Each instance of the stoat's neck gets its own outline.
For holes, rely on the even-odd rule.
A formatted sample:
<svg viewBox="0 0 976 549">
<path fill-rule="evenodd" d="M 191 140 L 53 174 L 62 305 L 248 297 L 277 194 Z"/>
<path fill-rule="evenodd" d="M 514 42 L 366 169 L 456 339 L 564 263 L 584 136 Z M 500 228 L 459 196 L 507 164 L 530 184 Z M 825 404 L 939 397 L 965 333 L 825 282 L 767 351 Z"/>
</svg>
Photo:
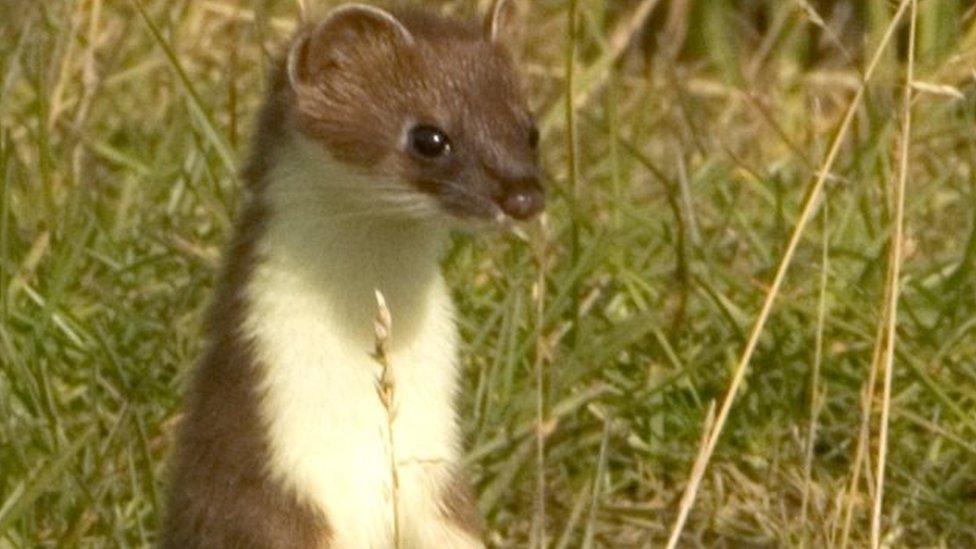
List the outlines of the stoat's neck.
<svg viewBox="0 0 976 549">
<path fill-rule="evenodd" d="M 266 192 L 269 215 L 266 231 L 257 251 L 262 263 L 257 273 L 286 275 L 300 292 L 320 300 L 350 341 L 371 340 L 376 309 L 375 289 L 383 293 L 394 316 L 396 336 L 394 343 L 405 343 L 413 337 L 422 313 L 426 311 L 429 295 L 439 280 L 439 255 L 446 240 L 446 230 L 430 221 L 405 216 L 402 208 L 379 199 L 373 193 L 386 193 L 397 183 L 364 176 L 338 162 L 328 160 L 318 145 L 295 137 L 291 145 L 282 151 Z"/>
</svg>

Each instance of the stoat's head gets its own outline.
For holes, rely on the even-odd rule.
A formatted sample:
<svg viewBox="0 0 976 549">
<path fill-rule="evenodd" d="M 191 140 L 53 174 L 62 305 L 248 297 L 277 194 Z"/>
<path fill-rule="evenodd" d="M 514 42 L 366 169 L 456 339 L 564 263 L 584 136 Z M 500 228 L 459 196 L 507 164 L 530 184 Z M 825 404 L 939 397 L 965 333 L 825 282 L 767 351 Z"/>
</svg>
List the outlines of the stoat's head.
<svg viewBox="0 0 976 549">
<path fill-rule="evenodd" d="M 497 2 L 483 27 L 416 12 L 393 13 L 361 4 L 348 4 L 334 10 L 321 22 L 298 33 L 288 51 L 287 76 L 290 116 L 296 130 L 330 159 L 375 177 L 354 178 L 365 196 L 375 195 L 377 205 L 411 203 L 410 211 L 430 217 L 443 216 L 471 221 L 526 220 L 543 210 L 545 193 L 540 185 L 537 158 L 539 132 L 523 98 L 513 61 L 499 39 L 504 2 Z"/>
</svg>

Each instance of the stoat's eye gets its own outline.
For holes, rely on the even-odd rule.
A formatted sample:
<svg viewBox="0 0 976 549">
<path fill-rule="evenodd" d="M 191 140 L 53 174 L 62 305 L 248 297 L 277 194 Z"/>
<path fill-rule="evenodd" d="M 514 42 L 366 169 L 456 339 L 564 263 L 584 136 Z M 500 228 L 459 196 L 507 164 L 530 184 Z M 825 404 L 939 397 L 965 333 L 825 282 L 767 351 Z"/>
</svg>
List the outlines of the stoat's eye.
<svg viewBox="0 0 976 549">
<path fill-rule="evenodd" d="M 539 128 L 534 125 L 530 127 L 528 137 L 529 145 L 532 149 L 536 149 L 538 147 L 540 136 Z"/>
<path fill-rule="evenodd" d="M 449 153 L 451 149 L 451 145 L 446 133 L 442 130 L 434 126 L 421 124 L 410 129 L 408 137 L 408 146 L 411 153 L 420 157 L 428 159 L 434 159 L 445 155 Z"/>
</svg>

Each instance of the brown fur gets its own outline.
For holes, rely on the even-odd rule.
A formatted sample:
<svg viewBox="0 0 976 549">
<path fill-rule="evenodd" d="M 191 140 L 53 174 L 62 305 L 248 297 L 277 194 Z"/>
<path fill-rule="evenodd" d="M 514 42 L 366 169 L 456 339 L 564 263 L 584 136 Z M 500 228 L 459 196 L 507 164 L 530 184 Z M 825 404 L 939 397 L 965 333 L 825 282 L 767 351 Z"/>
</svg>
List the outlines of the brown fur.
<svg viewBox="0 0 976 549">
<path fill-rule="evenodd" d="M 328 529 L 324 518 L 269 479 L 265 470 L 268 452 L 257 408 L 257 388 L 258 368 L 250 344 L 237 330 L 245 316 L 246 303 L 242 293 L 256 260 L 254 244 L 261 231 L 266 212 L 258 199 L 247 207 L 228 257 L 232 259 L 226 267 L 211 316 L 208 331 L 212 340 L 208 351 L 192 379 L 173 466 L 167 518 L 162 536 L 162 547 L 175 549 L 199 548 L 286 548 L 315 547 L 328 538 Z"/>
<path fill-rule="evenodd" d="M 455 472 L 451 483 L 441 496 L 441 505 L 445 518 L 456 525 L 460 530 L 467 532 L 479 539 L 483 538 L 484 528 L 484 523 L 476 508 L 474 495 L 467 478 L 460 472 Z"/>
<path fill-rule="evenodd" d="M 398 12 L 398 18 L 417 41 L 408 47 L 391 31 L 363 25 L 351 28 L 323 29 L 310 38 L 304 64 L 305 75 L 312 87 L 297 96 L 298 123 L 307 134 L 326 145 L 329 150 L 343 159 L 361 165 L 380 166 L 400 175 L 405 163 L 396 155 L 404 121 L 404 113 L 447 129 L 450 135 L 463 135 L 470 141 L 468 154 L 479 157 L 503 172 L 513 162 L 534 163 L 534 155 L 524 144 L 523 130 L 531 123 L 531 114 L 525 109 L 511 56 L 501 45 L 484 40 L 479 25 L 463 24 L 418 12 Z"/>
<path fill-rule="evenodd" d="M 267 212 L 261 197 L 269 169 L 274 163 L 276 148 L 282 139 L 282 122 L 287 112 L 282 94 L 284 73 L 280 65 L 273 76 L 272 92 L 259 119 L 251 160 L 243 174 L 251 195 L 237 226 L 207 325 L 209 346 L 191 381 L 172 466 L 166 519 L 161 537 L 162 547 L 176 549 L 205 548 L 302 548 L 319 546 L 328 539 L 329 531 L 324 517 L 273 482 L 266 473 L 268 450 L 258 412 L 257 381 L 260 367 L 255 358 L 250 344 L 238 330 L 245 318 L 247 305 L 243 293 L 257 262 L 255 244 L 262 234 Z"/>
</svg>

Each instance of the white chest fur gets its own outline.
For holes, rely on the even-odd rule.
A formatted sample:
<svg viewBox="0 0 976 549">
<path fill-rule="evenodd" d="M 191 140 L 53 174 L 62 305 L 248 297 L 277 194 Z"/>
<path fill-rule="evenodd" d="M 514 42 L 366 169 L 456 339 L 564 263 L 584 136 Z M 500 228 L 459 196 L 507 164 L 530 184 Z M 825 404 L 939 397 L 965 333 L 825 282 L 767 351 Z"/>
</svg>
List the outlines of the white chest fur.
<svg viewBox="0 0 976 549">
<path fill-rule="evenodd" d="M 398 500 L 402 535 L 408 547 L 477 547 L 481 544 L 444 522 L 440 499 L 460 450 L 453 402 L 456 390 L 456 334 L 450 297 L 439 274 L 437 257 L 444 238 L 443 230 L 415 220 L 358 214 L 340 198 L 349 185 L 370 185 L 315 155 L 304 154 L 285 157 L 274 174 L 268 193 L 271 214 L 265 235 L 258 245 L 260 259 L 247 290 L 248 320 L 245 329 L 253 341 L 263 373 L 260 410 L 266 426 L 271 453 L 270 474 L 326 515 L 334 547 L 393 547 L 392 480 L 388 415 L 375 390 L 381 366 L 369 355 L 373 349 L 372 322 L 376 309 L 373 293 L 376 288 L 386 295 L 394 321 L 390 360 L 395 386 L 392 444 L 399 478 Z"/>
</svg>

